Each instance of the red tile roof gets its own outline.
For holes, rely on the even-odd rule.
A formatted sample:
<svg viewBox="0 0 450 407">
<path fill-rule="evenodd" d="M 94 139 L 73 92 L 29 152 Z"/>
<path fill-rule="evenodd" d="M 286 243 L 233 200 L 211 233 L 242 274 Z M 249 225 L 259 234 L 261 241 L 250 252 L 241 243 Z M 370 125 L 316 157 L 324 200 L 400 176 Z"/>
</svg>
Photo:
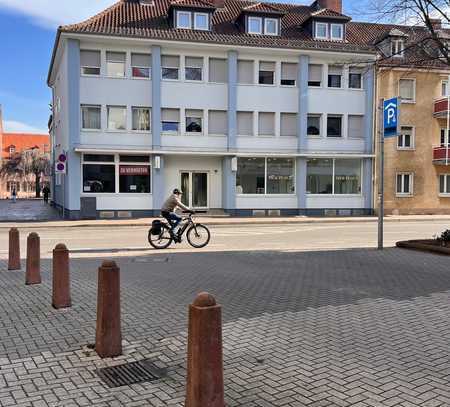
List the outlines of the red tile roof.
<svg viewBox="0 0 450 407">
<path fill-rule="evenodd" d="M 381 63 L 385 65 L 419 65 L 428 67 L 447 68 L 438 58 L 426 54 L 434 46 L 425 40 L 428 36 L 428 31 L 423 27 L 414 27 L 367 23 L 347 22 L 346 41 L 342 42 L 318 40 L 313 39 L 305 24 L 312 16 L 344 19 L 348 17 L 327 9 L 317 11 L 317 7 L 282 3 L 255 2 L 250 0 L 224 0 L 224 8 L 218 8 L 213 14 L 211 31 L 179 30 L 171 27 L 168 16 L 168 12 L 173 0 L 154 0 L 153 6 L 141 5 L 139 0 L 121 0 L 108 9 L 81 23 L 60 27 L 59 32 L 72 33 L 79 33 L 146 38 L 173 41 L 201 42 L 271 48 L 310 49 L 320 49 L 370 53 L 374 54 L 376 50 L 375 44 L 387 36 L 391 30 L 399 30 L 407 34 L 405 58 L 381 58 Z M 285 13 L 281 19 L 281 36 L 254 35 L 243 32 L 236 23 L 243 10 L 255 10 L 267 12 L 277 9 Z M 207 0 L 177 0 L 184 4 L 200 2 L 204 3 Z"/>
<path fill-rule="evenodd" d="M 351 17 L 338 13 L 336 11 L 328 9 L 321 9 L 319 10 L 311 13 L 311 16 L 315 17 L 326 18 L 340 19 L 347 20 L 351 20 Z"/>
<path fill-rule="evenodd" d="M 277 14 L 282 15 L 286 12 L 270 4 L 258 2 L 242 8 L 243 11 L 249 12 L 264 13 L 273 14 Z"/>
<path fill-rule="evenodd" d="M 164 40 L 219 43 L 224 44 L 276 48 L 291 48 L 302 49 L 306 48 L 319 49 L 338 49 L 351 52 L 359 51 L 364 52 L 373 52 L 373 47 L 359 41 L 348 41 L 343 43 L 328 41 L 314 41 L 308 31 L 302 26 L 316 9 L 307 6 L 279 3 L 263 3 L 259 6 L 250 0 L 225 0 L 225 7 L 216 10 L 212 18 L 213 28 L 210 32 L 190 30 L 179 30 L 171 28 L 168 18 L 168 11 L 171 4 L 170 0 L 155 0 L 153 6 L 145 6 L 140 4 L 138 0 L 121 0 L 109 8 L 93 17 L 81 23 L 60 27 L 60 32 L 67 32 L 150 38 Z M 237 19 L 246 7 L 275 10 L 285 13 L 281 20 L 281 33 L 280 37 L 270 36 L 258 36 L 242 32 L 236 24 Z"/>
<path fill-rule="evenodd" d="M 2 147 L 1 154 L 0 153 L 1 158 L 9 158 L 10 154 L 10 147 L 14 146 L 16 152 L 20 152 L 28 150 L 35 148 L 39 148 L 41 151 L 50 152 L 50 136 L 47 134 L 40 134 L 18 133 L 0 133 L 0 138 L 2 139 L 0 143 Z"/>
<path fill-rule="evenodd" d="M 216 8 L 214 5 L 207 1 L 203 0 L 175 0 L 171 2 L 171 6 L 185 7 L 198 8 L 202 8 L 214 10 Z"/>
</svg>

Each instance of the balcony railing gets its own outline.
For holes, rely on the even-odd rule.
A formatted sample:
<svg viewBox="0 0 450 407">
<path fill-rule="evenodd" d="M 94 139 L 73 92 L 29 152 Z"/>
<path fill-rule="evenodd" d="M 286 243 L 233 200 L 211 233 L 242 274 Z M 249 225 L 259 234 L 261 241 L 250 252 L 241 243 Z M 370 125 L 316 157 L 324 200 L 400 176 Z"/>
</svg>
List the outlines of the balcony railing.
<svg viewBox="0 0 450 407">
<path fill-rule="evenodd" d="M 438 165 L 450 165 L 450 146 L 444 147 L 446 146 L 441 146 L 437 147 L 433 147 L 433 164 Z"/>
<path fill-rule="evenodd" d="M 448 114 L 449 108 L 449 97 L 446 97 L 435 100 L 434 105 L 434 117 L 439 118 L 446 118 Z"/>
</svg>

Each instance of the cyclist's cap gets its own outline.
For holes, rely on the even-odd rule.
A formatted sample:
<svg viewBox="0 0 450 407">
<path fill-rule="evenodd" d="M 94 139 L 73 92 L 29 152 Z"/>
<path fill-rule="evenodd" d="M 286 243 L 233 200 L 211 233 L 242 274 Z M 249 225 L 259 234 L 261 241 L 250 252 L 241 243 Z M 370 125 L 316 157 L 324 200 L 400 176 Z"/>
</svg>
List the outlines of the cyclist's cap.
<svg viewBox="0 0 450 407">
<path fill-rule="evenodd" d="M 181 195 L 182 193 L 182 191 L 181 191 L 177 188 L 173 190 L 173 194 L 177 195 Z"/>
</svg>

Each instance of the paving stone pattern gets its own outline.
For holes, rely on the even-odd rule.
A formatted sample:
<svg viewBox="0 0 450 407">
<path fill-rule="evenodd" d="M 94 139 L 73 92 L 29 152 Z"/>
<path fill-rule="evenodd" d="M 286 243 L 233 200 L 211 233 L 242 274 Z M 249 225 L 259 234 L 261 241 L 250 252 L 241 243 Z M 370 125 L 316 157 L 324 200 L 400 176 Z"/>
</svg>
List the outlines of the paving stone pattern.
<svg viewBox="0 0 450 407">
<path fill-rule="evenodd" d="M 0 222 L 6 222 L 43 221 L 56 220 L 60 219 L 60 214 L 56 209 L 45 203 L 40 199 L 20 199 L 15 202 L 9 199 L 0 199 Z"/>
<path fill-rule="evenodd" d="M 101 361 L 87 345 L 94 341 L 95 331 L 97 268 L 101 260 L 81 259 L 71 261 L 73 308 L 57 311 L 51 308 L 51 286 L 50 263 L 43 260 L 43 283 L 39 286 L 24 286 L 24 273 L 7 271 L 5 261 L 0 259 L 0 406 L 182 406 L 184 401 L 187 307 L 198 291 L 206 290 L 214 294 L 223 306 L 224 322 L 224 356 L 227 406 L 357 406 L 450 406 L 450 260 L 446 257 L 393 249 L 382 252 L 372 250 L 296 253 L 267 252 L 174 254 L 117 259 L 122 271 L 122 309 L 124 356 Z M 95 369 L 150 357 L 159 367 L 167 369 L 167 376 L 159 381 L 111 389 L 101 382 Z"/>
</svg>

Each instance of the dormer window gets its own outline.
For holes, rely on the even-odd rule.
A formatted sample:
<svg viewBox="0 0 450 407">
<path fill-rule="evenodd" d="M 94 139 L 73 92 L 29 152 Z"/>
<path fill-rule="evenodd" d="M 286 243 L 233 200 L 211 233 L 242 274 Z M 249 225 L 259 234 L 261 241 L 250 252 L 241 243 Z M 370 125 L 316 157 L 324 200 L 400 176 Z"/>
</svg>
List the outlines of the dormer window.
<svg viewBox="0 0 450 407">
<path fill-rule="evenodd" d="M 270 18 L 266 18 L 265 21 L 265 34 L 268 35 L 278 35 L 278 19 Z"/>
<path fill-rule="evenodd" d="M 260 17 L 248 17 L 248 33 L 251 34 L 262 34 L 262 18 Z"/>
<path fill-rule="evenodd" d="M 318 39 L 328 39 L 328 25 L 327 23 L 317 22 L 315 25 L 315 38 Z"/>
<path fill-rule="evenodd" d="M 194 29 L 199 30 L 208 30 L 209 28 L 209 15 L 206 13 L 194 13 Z"/>
<path fill-rule="evenodd" d="M 404 40 L 402 39 L 393 39 L 391 43 L 391 55 L 394 57 L 403 57 L 404 55 Z"/>
<path fill-rule="evenodd" d="M 344 33 L 343 25 L 341 24 L 331 24 L 331 31 L 330 29 L 331 36 L 331 40 L 338 41 L 342 41 L 343 39 L 343 31 Z"/>
<path fill-rule="evenodd" d="M 191 29 L 192 24 L 191 20 L 192 14 L 191 12 L 183 11 L 177 11 L 177 17 L 176 21 L 177 21 L 176 27 L 182 29 Z"/>
</svg>

